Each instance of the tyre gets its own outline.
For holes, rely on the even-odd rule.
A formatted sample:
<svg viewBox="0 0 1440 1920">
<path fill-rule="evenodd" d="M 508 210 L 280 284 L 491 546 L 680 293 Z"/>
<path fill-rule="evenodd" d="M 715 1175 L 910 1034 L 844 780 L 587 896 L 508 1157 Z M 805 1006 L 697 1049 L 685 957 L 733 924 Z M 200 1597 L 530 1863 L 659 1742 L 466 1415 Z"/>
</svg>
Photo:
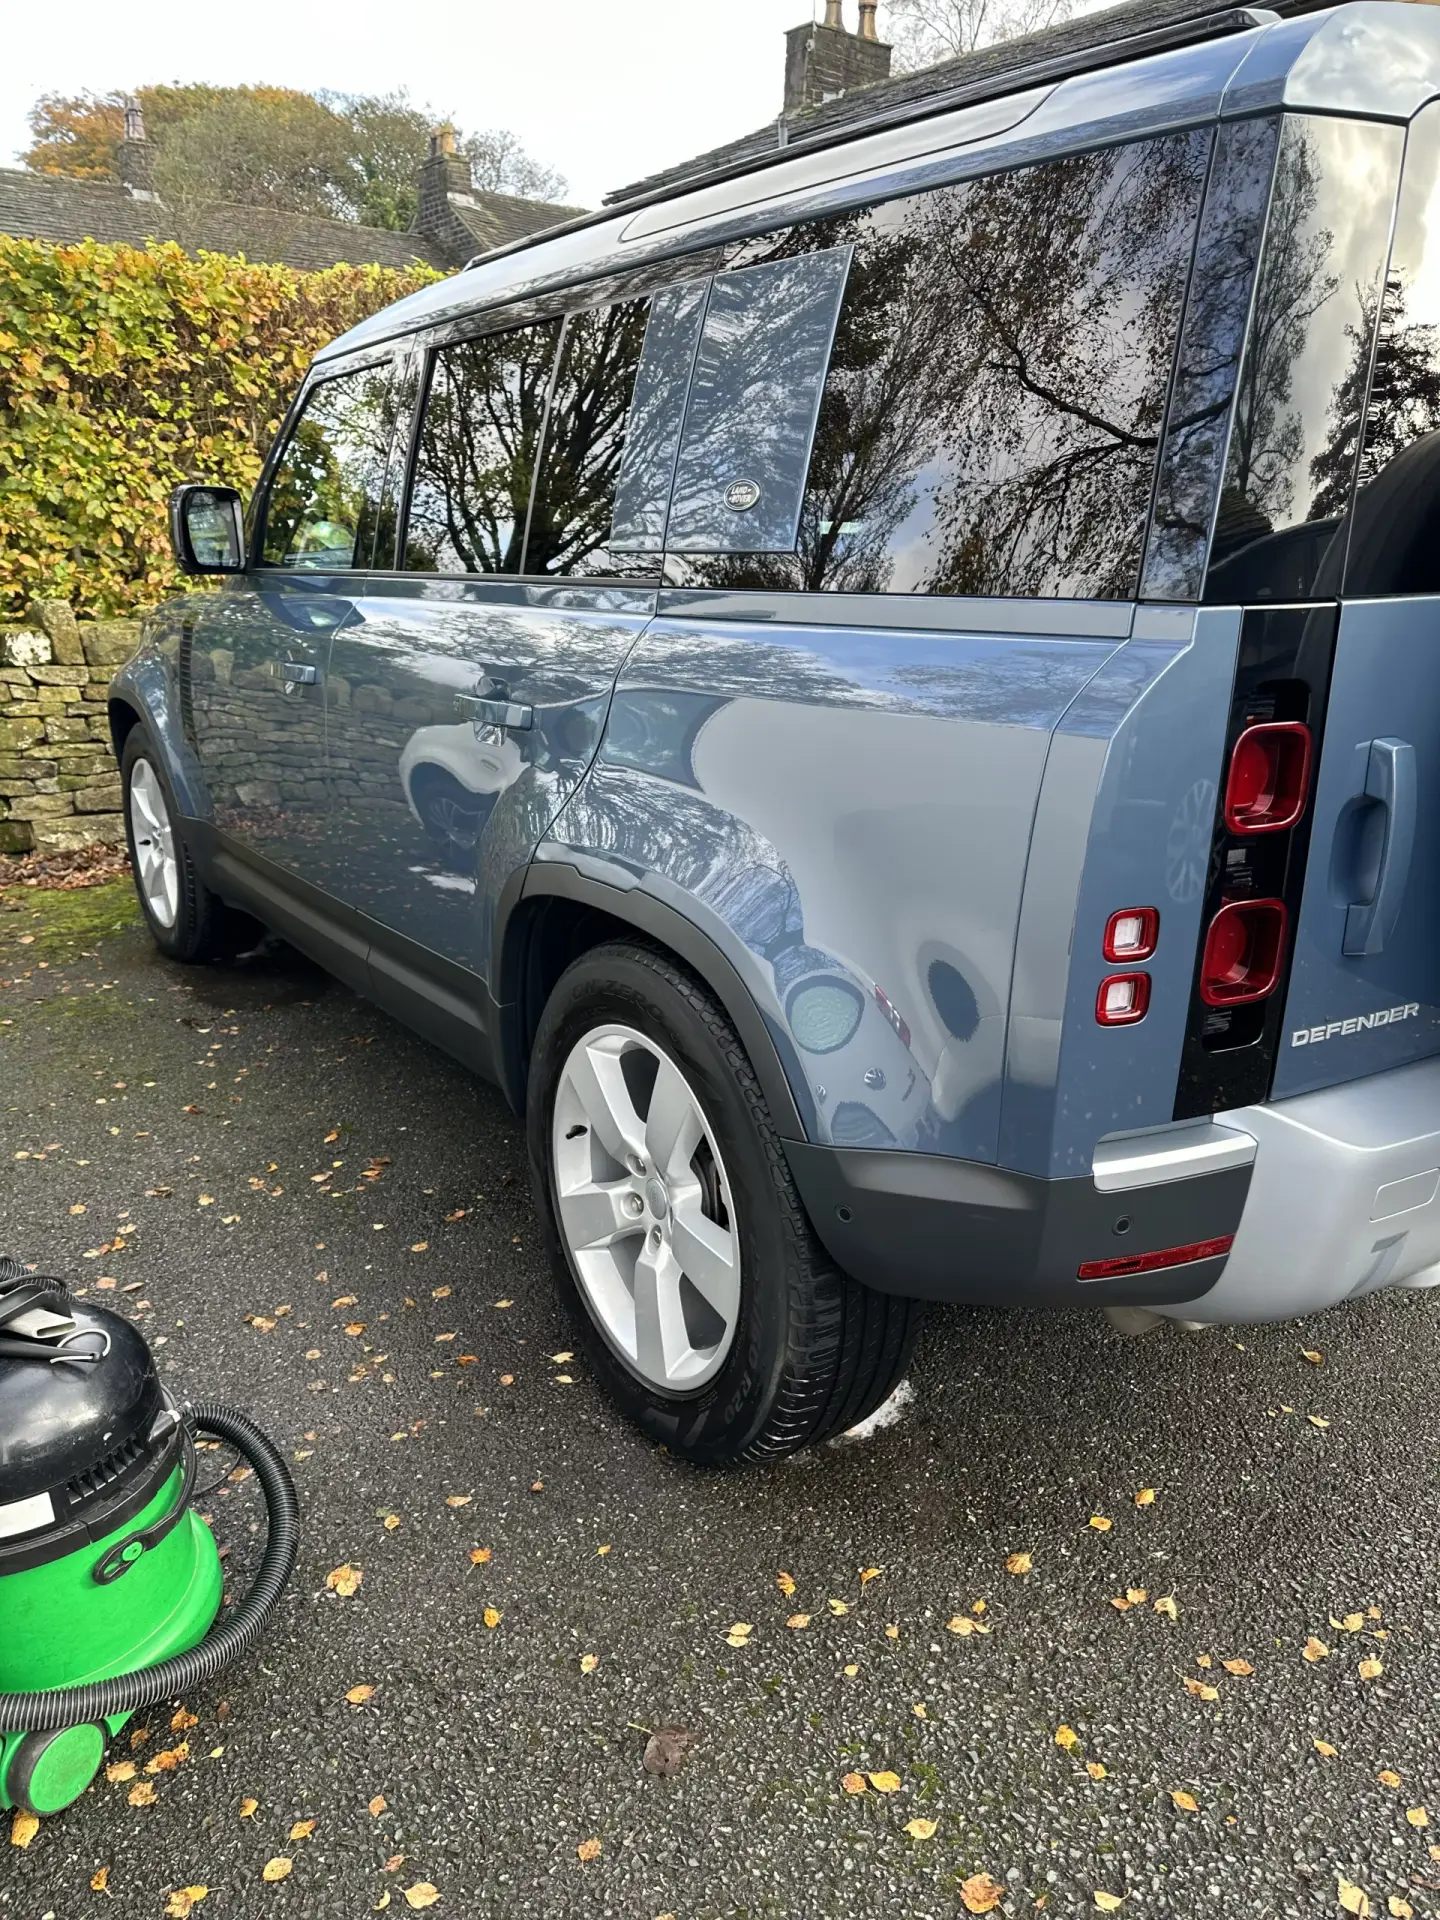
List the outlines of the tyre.
<svg viewBox="0 0 1440 1920">
<path fill-rule="evenodd" d="M 226 906 L 202 881 L 180 831 L 173 795 L 159 755 L 142 726 L 133 727 L 128 735 L 120 758 L 125 826 L 135 885 L 141 908 L 155 944 L 167 956 L 183 962 L 202 962 L 231 956 L 258 937 L 258 924 Z"/>
<path fill-rule="evenodd" d="M 919 1303 L 874 1293 L 838 1271 L 816 1238 L 798 1196 L 759 1084 L 733 1026 L 699 981 L 666 954 L 640 944 L 612 943 L 585 954 L 562 975 L 542 1014 L 532 1058 L 528 1099 L 528 1143 L 537 1203 L 561 1292 L 577 1321 L 591 1362 L 619 1406 L 655 1440 L 695 1464 L 720 1465 L 780 1457 L 853 1425 L 883 1403 L 903 1376 L 921 1315 Z"/>
</svg>

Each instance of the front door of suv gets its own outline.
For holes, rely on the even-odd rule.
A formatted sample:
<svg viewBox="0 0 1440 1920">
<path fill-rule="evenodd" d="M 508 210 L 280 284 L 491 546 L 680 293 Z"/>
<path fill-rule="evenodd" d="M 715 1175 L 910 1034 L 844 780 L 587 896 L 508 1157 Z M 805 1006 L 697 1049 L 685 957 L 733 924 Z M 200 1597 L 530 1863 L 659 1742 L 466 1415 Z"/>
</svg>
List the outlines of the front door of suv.
<svg viewBox="0 0 1440 1920">
<path fill-rule="evenodd" d="M 408 993 L 416 971 L 473 1005 L 472 979 L 487 978 L 491 915 L 505 881 L 524 864 L 596 752 L 616 675 L 654 609 L 655 593 L 635 559 L 612 559 L 609 547 L 615 493 L 650 302 L 640 298 L 443 344 L 432 354 L 414 453 L 407 522 L 395 571 L 366 580 L 354 621 L 336 628 L 329 665 L 328 720 L 335 845 L 344 864 L 340 891 L 377 927 L 370 958 L 372 991 L 383 1001 Z"/>
<path fill-rule="evenodd" d="M 389 359 L 318 380 L 306 393 L 274 465 L 249 570 L 221 593 L 196 600 L 191 652 L 191 684 L 196 746 L 211 797 L 221 862 L 240 860 L 252 885 L 284 889 L 297 880 L 333 895 L 337 891 L 326 779 L 326 672 L 334 636 L 365 618 L 355 591 L 355 569 L 369 567 L 382 520 L 393 544 L 393 509 L 385 505 L 386 476 L 394 426 L 395 384 Z"/>
</svg>

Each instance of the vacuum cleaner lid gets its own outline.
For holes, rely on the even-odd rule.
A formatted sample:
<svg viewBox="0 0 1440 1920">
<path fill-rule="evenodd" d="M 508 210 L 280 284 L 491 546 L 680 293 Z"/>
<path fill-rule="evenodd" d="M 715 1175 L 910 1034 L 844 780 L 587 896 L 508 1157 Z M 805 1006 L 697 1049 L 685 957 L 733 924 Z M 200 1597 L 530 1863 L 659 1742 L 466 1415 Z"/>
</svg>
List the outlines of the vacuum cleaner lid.
<svg viewBox="0 0 1440 1920">
<path fill-rule="evenodd" d="M 44 1524 L 51 1516 L 38 1511 L 44 1495 L 56 1495 L 51 1511 L 57 1518 L 127 1473 L 149 1450 L 149 1435 L 166 1404 L 148 1347 L 139 1332 L 120 1316 L 61 1295 L 52 1295 L 43 1309 L 73 1320 L 78 1336 L 69 1350 L 105 1354 L 101 1359 L 66 1358 L 66 1349 L 57 1347 L 39 1357 L 0 1358 L 0 1542 Z"/>
</svg>

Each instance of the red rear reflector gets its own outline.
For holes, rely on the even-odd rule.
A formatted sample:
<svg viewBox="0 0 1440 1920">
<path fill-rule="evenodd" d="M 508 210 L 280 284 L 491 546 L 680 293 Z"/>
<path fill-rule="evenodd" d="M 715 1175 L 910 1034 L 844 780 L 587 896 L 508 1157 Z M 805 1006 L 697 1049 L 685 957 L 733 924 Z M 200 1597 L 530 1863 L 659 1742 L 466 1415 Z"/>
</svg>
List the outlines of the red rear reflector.
<svg viewBox="0 0 1440 1920">
<path fill-rule="evenodd" d="M 1226 1007 L 1266 998 L 1276 985 L 1284 958 L 1287 915 L 1284 903 L 1277 899 L 1232 902 L 1222 907 L 1211 922 L 1206 938 L 1200 977 L 1200 997 L 1209 1006 Z"/>
<path fill-rule="evenodd" d="M 1228 1255 L 1233 1245 L 1233 1234 L 1167 1249 L 1123 1257 L 1086 1262 L 1079 1265 L 1077 1277 L 1082 1281 L 1103 1279 L 1147 1273 Z"/>
<path fill-rule="evenodd" d="M 1300 722 L 1259 723 L 1243 731 L 1232 753 L 1225 800 L 1225 818 L 1228 829 L 1237 836 L 1274 831 L 1292 826 L 1303 812 L 1308 794 L 1312 745 L 1309 728 Z"/>
<path fill-rule="evenodd" d="M 1145 1016 L 1150 1001 L 1151 979 L 1146 972 L 1111 975 L 1101 982 L 1096 1000 L 1096 1019 L 1101 1025 L 1114 1026 L 1133 1024 Z"/>
<path fill-rule="evenodd" d="M 1154 952 L 1158 943 L 1159 915 L 1155 908 L 1145 907 L 1120 910 L 1110 916 L 1106 926 L 1103 943 L 1103 956 L 1108 961 L 1121 963 L 1148 959 Z"/>
</svg>

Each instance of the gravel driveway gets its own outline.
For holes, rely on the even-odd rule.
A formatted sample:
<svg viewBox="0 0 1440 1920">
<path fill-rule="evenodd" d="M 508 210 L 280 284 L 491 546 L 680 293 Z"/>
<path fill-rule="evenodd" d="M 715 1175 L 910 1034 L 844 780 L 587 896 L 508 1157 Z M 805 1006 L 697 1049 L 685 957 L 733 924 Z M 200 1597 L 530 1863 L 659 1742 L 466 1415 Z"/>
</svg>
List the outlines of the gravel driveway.
<svg viewBox="0 0 1440 1920">
<path fill-rule="evenodd" d="M 1425 1295 L 1379 1297 L 1307 1324 L 1120 1340 L 1096 1317 L 936 1310 L 921 1340 L 907 1402 L 889 1427 L 766 1471 L 706 1477 L 677 1466 L 617 1419 L 586 1376 L 538 1253 L 518 1127 L 497 1096 L 279 945 L 226 970 L 180 971 L 152 954 L 120 884 L 73 894 L 11 894 L 0 918 L 0 1248 L 54 1268 L 141 1322 L 176 1390 L 249 1408 L 292 1456 L 305 1518 L 299 1569 L 261 1656 L 182 1704 L 197 1724 L 152 1712 L 144 1741 L 114 1747 L 135 1775 L 96 1787 L 19 1850 L 0 1826 L 0 1920 L 119 1920 L 193 1908 L 204 1920 L 410 1912 L 406 1897 L 452 1916 L 914 1917 L 994 1912 L 1150 1916 L 1312 1916 L 1354 1911 L 1440 1913 L 1440 1683 L 1434 1531 L 1440 1304 Z M 209 1504 L 238 1568 L 253 1552 L 253 1494 L 242 1484 Z M 672 1777 L 643 1770 L 648 1732 L 669 1725 L 694 1736 Z M 185 1741 L 178 1765 L 144 1770 Z"/>
</svg>

